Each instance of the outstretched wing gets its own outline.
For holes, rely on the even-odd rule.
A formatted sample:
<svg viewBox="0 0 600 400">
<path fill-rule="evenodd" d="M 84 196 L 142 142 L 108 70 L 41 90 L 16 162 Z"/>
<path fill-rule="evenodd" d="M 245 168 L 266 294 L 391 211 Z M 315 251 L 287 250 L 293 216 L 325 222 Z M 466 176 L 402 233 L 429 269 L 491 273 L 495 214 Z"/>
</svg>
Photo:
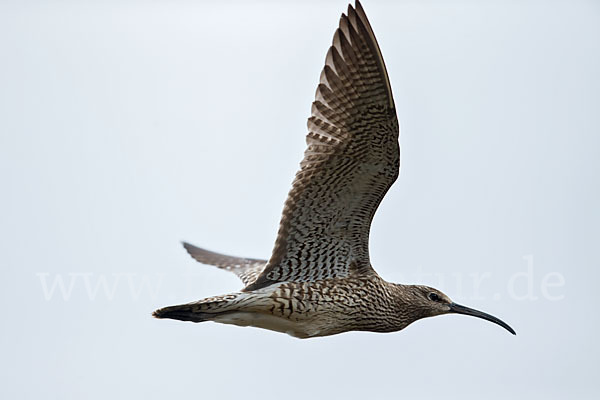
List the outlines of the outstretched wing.
<svg viewBox="0 0 600 400">
<path fill-rule="evenodd" d="M 254 290 L 279 281 L 312 281 L 326 278 L 347 276 L 352 273 L 373 273 L 369 260 L 368 239 L 372 218 L 383 197 L 398 176 L 400 159 L 398 139 L 399 130 L 393 98 L 383 59 L 371 27 L 358 0 L 354 9 L 350 4 L 347 15 L 343 14 L 329 50 L 312 107 L 312 115 L 308 121 L 307 149 L 284 207 L 282 218 L 272 257 L 258 279 L 244 290 Z"/>
<path fill-rule="evenodd" d="M 202 263 L 217 266 L 217 267 L 234 273 L 241 279 L 244 285 L 248 285 L 255 281 L 263 270 L 267 262 L 266 260 L 235 257 L 213 252 L 197 247 L 183 241 L 183 245 L 187 251 L 193 258 Z"/>
</svg>

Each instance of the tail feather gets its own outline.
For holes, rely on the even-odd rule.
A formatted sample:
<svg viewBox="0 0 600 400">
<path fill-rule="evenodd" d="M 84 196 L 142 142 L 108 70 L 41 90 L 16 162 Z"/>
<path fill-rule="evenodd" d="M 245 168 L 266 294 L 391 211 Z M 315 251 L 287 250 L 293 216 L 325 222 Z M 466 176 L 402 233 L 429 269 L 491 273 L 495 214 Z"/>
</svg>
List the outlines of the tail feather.
<svg viewBox="0 0 600 400">
<path fill-rule="evenodd" d="M 196 322 L 196 323 L 210 320 L 210 315 L 207 313 L 195 311 L 192 304 L 187 304 L 183 305 L 171 306 L 155 310 L 152 314 L 152 316 L 158 319 L 173 319 L 177 320 L 186 321 Z"/>
<path fill-rule="evenodd" d="M 212 320 L 216 317 L 225 313 L 238 310 L 240 306 L 240 297 L 247 297 L 247 294 L 238 292 L 229 294 L 210 297 L 191 303 L 169 306 L 159 309 L 153 312 L 153 317 L 160 319 L 173 319 L 185 321 L 200 322 Z"/>
</svg>

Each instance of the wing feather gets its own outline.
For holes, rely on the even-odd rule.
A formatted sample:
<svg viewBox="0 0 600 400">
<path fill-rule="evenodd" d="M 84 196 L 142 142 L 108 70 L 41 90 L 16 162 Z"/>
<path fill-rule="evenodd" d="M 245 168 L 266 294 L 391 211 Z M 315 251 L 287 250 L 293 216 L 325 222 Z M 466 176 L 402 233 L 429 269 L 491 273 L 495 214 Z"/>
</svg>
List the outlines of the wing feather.
<svg viewBox="0 0 600 400">
<path fill-rule="evenodd" d="M 244 285 L 248 285 L 255 281 L 266 265 L 267 260 L 237 257 L 225 255 L 200 248 L 185 242 L 181 243 L 190 255 L 196 260 L 201 263 L 216 266 L 221 269 L 229 271 L 237 275 L 242 281 Z"/>
<path fill-rule="evenodd" d="M 271 258 L 258 278 L 243 290 L 254 290 L 279 281 L 311 281 L 360 273 L 365 274 L 374 273 L 370 265 L 368 250 L 368 236 L 373 215 L 388 189 L 398 177 L 400 160 L 398 139 L 399 129 L 390 85 L 381 52 L 363 9 L 357 0 L 356 9 L 349 5 L 347 15 L 342 14 L 330 48 L 327 53 L 308 121 L 307 147 L 284 207 L 279 231 Z"/>
</svg>

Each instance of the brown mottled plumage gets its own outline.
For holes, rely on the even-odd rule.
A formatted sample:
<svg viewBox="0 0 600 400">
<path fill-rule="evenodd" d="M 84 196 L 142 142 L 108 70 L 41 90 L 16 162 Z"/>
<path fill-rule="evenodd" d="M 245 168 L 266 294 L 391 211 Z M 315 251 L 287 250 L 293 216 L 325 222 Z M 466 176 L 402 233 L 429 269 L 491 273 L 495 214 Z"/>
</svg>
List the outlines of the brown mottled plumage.
<svg viewBox="0 0 600 400">
<path fill-rule="evenodd" d="M 356 0 L 356 9 L 349 5 L 347 15 L 343 14 L 327 55 L 308 122 L 307 149 L 285 204 L 279 231 L 272 255 L 268 261 L 233 257 L 212 252 L 184 243 L 188 253 L 198 261 L 234 272 L 246 286 L 241 292 L 208 298 L 192 303 L 162 308 L 154 312 L 155 317 L 199 322 L 208 321 L 263 328 L 286 333 L 302 338 L 330 335 L 354 330 L 380 332 L 398 331 L 420 318 L 449 313 L 458 313 L 476 316 L 499 324 L 514 334 L 510 327 L 495 317 L 456 304 L 438 290 L 424 286 L 392 284 L 381 279 L 373 269 L 369 261 L 368 240 L 371 221 L 380 202 L 398 176 L 400 159 L 398 139 L 399 129 L 391 88 L 382 56 L 373 32 L 360 3 Z"/>
</svg>

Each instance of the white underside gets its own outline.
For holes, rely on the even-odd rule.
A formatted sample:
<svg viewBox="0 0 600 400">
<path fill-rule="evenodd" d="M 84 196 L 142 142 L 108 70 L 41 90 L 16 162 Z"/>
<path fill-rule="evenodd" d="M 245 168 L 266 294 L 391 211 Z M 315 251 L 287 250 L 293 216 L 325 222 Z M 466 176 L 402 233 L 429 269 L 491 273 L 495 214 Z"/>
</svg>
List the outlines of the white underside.
<svg viewBox="0 0 600 400">
<path fill-rule="evenodd" d="M 315 329 L 315 327 L 305 323 L 293 321 L 271 315 L 240 311 L 218 315 L 210 319 L 216 322 L 227 324 L 231 324 L 239 326 L 251 326 L 270 330 L 285 333 L 294 337 L 301 338 L 306 338 L 315 336 L 319 336 L 320 330 Z"/>
</svg>

